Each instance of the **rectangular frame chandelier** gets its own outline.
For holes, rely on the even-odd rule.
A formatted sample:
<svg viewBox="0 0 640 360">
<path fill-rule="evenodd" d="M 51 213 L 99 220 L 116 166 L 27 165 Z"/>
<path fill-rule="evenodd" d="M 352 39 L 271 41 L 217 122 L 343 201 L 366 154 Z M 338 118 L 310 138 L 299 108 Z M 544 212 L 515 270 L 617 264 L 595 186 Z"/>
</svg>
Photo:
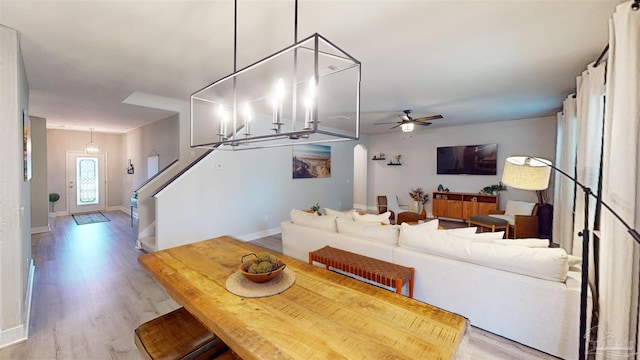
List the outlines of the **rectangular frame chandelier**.
<svg viewBox="0 0 640 360">
<path fill-rule="evenodd" d="M 301 144 L 321 143 L 359 139 L 360 125 L 360 91 L 361 63 L 317 33 L 209 85 L 191 95 L 191 147 L 237 150 Z"/>
</svg>

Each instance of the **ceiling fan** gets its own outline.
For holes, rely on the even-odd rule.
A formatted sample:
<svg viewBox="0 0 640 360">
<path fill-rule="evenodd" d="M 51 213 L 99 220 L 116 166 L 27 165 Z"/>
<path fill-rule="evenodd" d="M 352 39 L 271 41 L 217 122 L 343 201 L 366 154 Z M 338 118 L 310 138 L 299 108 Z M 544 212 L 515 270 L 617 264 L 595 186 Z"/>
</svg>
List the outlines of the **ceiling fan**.
<svg viewBox="0 0 640 360">
<path fill-rule="evenodd" d="M 389 129 L 394 129 L 400 127 L 403 132 L 410 132 L 414 130 L 414 125 L 418 125 L 427 126 L 432 124 L 427 121 L 432 120 L 441 119 L 444 117 L 441 115 L 436 115 L 424 117 L 416 118 L 415 119 L 411 117 L 412 110 L 408 109 L 403 110 L 404 115 L 400 115 L 401 121 L 394 122 L 376 123 L 373 125 L 392 124 L 398 124 Z"/>
</svg>

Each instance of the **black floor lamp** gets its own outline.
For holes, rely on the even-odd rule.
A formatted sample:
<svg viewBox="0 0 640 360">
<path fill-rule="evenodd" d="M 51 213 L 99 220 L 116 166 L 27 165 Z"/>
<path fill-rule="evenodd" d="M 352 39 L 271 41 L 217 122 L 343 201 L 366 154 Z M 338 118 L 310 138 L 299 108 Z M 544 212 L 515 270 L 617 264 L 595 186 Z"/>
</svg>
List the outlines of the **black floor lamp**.
<svg viewBox="0 0 640 360">
<path fill-rule="evenodd" d="M 610 207 L 597 196 L 593 194 L 590 188 L 580 183 L 573 177 L 553 166 L 549 160 L 534 157 L 522 156 L 514 156 L 506 159 L 503 173 L 502 182 L 507 185 L 517 189 L 528 190 L 542 190 L 548 188 L 551 168 L 570 179 L 584 191 L 584 229 L 577 234 L 582 237 L 582 263 L 581 286 L 580 321 L 579 348 L 579 359 L 586 359 L 586 331 L 588 280 L 588 271 L 590 231 L 588 227 L 589 219 L 589 204 L 590 196 L 594 197 L 601 204 L 606 208 L 624 225 L 631 236 L 640 244 L 640 235 L 636 229 L 632 228 Z"/>
</svg>

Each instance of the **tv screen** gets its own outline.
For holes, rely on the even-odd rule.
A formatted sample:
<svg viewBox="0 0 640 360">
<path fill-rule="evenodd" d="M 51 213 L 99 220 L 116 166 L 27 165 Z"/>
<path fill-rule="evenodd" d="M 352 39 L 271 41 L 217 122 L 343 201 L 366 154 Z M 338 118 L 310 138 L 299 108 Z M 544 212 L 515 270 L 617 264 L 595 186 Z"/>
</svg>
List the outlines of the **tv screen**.
<svg viewBox="0 0 640 360">
<path fill-rule="evenodd" d="M 497 157 L 497 144 L 486 144 L 484 145 L 472 145 L 441 147 L 437 147 L 437 174 L 491 175 L 497 175 L 496 163 Z"/>
</svg>

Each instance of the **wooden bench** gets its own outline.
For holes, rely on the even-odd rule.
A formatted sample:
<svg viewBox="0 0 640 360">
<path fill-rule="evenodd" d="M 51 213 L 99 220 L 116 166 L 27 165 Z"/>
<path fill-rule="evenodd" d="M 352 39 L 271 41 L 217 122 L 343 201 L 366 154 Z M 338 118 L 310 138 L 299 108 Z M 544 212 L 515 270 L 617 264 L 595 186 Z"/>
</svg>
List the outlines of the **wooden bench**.
<svg viewBox="0 0 640 360">
<path fill-rule="evenodd" d="M 396 293 L 401 294 L 404 282 L 409 284 L 409 297 L 413 299 L 414 269 L 346 251 L 326 246 L 323 248 L 309 253 L 309 264 L 313 264 L 314 261 L 324 264 L 328 270 L 330 267 L 359 276 L 368 280 L 390 287 L 395 287 Z"/>
<path fill-rule="evenodd" d="M 227 346 L 214 334 L 205 327 L 185 309 L 183 307 L 140 325 L 135 331 L 135 343 L 144 359 L 151 360 L 200 360 L 216 358 L 220 359 L 229 358 L 231 351 L 227 351 Z"/>
</svg>

